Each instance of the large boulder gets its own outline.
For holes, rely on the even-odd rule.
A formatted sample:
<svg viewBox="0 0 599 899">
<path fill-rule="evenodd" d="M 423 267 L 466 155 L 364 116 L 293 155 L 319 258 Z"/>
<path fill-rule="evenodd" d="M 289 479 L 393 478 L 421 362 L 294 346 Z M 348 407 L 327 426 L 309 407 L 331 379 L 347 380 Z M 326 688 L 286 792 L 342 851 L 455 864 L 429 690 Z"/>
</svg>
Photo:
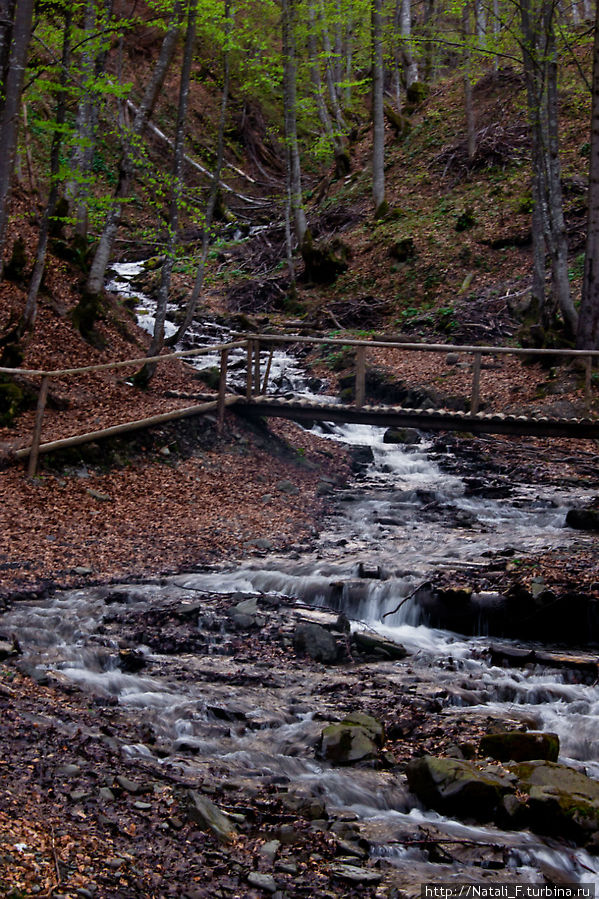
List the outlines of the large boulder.
<svg viewBox="0 0 599 899">
<path fill-rule="evenodd" d="M 573 529 L 595 531 L 599 531 L 599 509 L 570 509 L 566 516 L 566 524 Z"/>
<path fill-rule="evenodd" d="M 338 657 L 338 648 L 335 640 L 329 631 L 319 625 L 308 622 L 301 622 L 296 626 L 293 639 L 295 650 L 325 664 L 332 664 L 336 662 Z"/>
<path fill-rule="evenodd" d="M 479 821 L 491 821 L 502 806 L 503 797 L 507 794 L 515 792 L 515 778 L 509 776 L 508 772 L 498 767 L 496 772 L 478 767 L 475 763 L 451 758 L 436 758 L 429 755 L 411 761 L 405 769 L 410 789 L 424 804 L 444 814 L 457 815 L 463 818 L 473 818 Z"/>
<path fill-rule="evenodd" d="M 528 823 L 532 830 L 541 833 L 568 837 L 581 842 L 595 842 L 599 828 L 599 783 L 574 768 L 545 761 L 529 761 L 510 767 L 510 771 L 517 776 L 519 790 L 528 793 Z"/>
<path fill-rule="evenodd" d="M 503 762 L 511 761 L 520 762 L 531 760 L 542 760 L 556 762 L 559 755 L 559 738 L 557 734 L 552 733 L 510 731 L 510 732 L 491 733 L 481 737 L 480 748 L 482 754 Z"/>
</svg>

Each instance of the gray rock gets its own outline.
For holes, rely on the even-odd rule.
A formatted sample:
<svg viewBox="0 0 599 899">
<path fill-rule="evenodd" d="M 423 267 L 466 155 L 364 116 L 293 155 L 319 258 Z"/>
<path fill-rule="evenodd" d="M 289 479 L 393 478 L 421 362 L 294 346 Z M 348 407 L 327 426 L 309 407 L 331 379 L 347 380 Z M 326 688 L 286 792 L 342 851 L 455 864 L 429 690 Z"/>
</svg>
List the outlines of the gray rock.
<svg viewBox="0 0 599 899">
<path fill-rule="evenodd" d="M 16 650 L 13 644 L 9 642 L 4 640 L 0 640 L 0 661 L 2 661 L 16 654 L 17 654 Z"/>
<path fill-rule="evenodd" d="M 295 629 L 293 640 L 296 651 L 303 653 L 315 660 L 327 664 L 332 664 L 337 660 L 338 652 L 336 643 L 330 632 L 319 625 L 306 622 L 298 624 Z"/>
<path fill-rule="evenodd" d="M 356 631 L 352 636 L 352 641 L 359 652 L 376 655 L 379 658 L 384 659 L 401 660 L 408 656 L 408 652 L 402 644 L 398 644 L 379 636 L 380 635 Z"/>
<path fill-rule="evenodd" d="M 387 444 L 415 445 L 421 443 L 422 438 L 419 432 L 413 428 L 390 428 L 385 431 L 383 438 L 383 442 Z"/>
<path fill-rule="evenodd" d="M 332 724 L 323 729 L 318 750 L 320 756 L 326 760 L 339 765 L 346 765 L 366 760 L 377 758 L 379 749 L 382 745 L 384 738 L 382 725 L 370 716 L 358 713 L 338 724 Z"/>
<path fill-rule="evenodd" d="M 284 479 L 280 481 L 276 484 L 276 488 L 279 492 L 290 495 L 296 495 L 300 493 L 299 487 L 292 482 Z"/>
<path fill-rule="evenodd" d="M 485 735 L 481 738 L 480 745 L 481 753 L 503 762 L 509 761 L 520 762 L 531 760 L 543 760 L 556 762 L 559 755 L 559 736 L 554 733 L 527 732 L 513 731 Z"/>
<path fill-rule="evenodd" d="M 223 842 L 228 842 L 236 835 L 237 830 L 231 819 L 216 806 L 211 800 L 195 791 L 191 790 L 189 794 L 191 802 L 188 808 L 188 817 L 204 829 L 209 830 Z"/>
<path fill-rule="evenodd" d="M 59 777 L 64 777 L 68 778 L 77 776 L 81 773 L 81 769 L 79 765 L 75 764 L 65 764 L 57 767 L 55 774 Z"/>
<path fill-rule="evenodd" d="M 281 845 L 280 840 L 270 840 L 262 845 L 259 849 L 259 854 L 273 864 L 278 851 Z"/>
<path fill-rule="evenodd" d="M 335 877 L 344 881 L 355 884 L 376 885 L 382 880 L 382 874 L 376 871 L 347 864 L 336 865 L 331 868 L 331 874 Z"/>
<path fill-rule="evenodd" d="M 269 893 L 275 893 L 277 890 L 277 885 L 272 875 L 260 873 L 261 872 L 251 872 L 248 876 L 248 882 L 250 885 Z"/>
<path fill-rule="evenodd" d="M 151 791 L 149 785 L 143 785 L 119 774 L 115 779 L 119 787 L 126 792 L 135 795 Z"/>
<path fill-rule="evenodd" d="M 583 842 L 593 839 L 599 829 L 599 783 L 573 768 L 567 766 L 545 761 L 531 761 L 508 767 L 518 778 L 518 785 L 520 790 L 529 794 L 528 805 L 529 816 L 528 821 L 530 827 L 537 832 L 568 837 Z"/>
<path fill-rule="evenodd" d="M 472 762 L 449 758 L 437 758 L 429 756 L 411 760 L 406 769 L 409 788 L 426 806 L 447 814 L 456 814 L 462 817 L 472 817 L 480 821 L 492 820 L 501 804 L 502 799 L 506 794 L 516 792 L 512 780 L 507 777 L 507 772 L 501 775 L 502 769 L 497 769 L 497 773 L 482 770 Z"/>
</svg>

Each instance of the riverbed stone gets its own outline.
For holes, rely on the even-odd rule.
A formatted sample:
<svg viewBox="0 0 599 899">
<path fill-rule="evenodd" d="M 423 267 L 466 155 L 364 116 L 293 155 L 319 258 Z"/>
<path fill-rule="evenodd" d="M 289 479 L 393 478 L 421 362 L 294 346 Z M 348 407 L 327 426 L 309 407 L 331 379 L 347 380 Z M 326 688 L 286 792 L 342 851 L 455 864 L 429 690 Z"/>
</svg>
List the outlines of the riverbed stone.
<svg viewBox="0 0 599 899">
<path fill-rule="evenodd" d="M 187 809 L 188 817 L 204 829 L 209 830 L 219 839 L 225 842 L 231 841 L 237 833 L 237 829 L 229 817 L 224 813 L 209 799 L 196 791 L 190 790 L 189 795 L 190 802 Z"/>
<path fill-rule="evenodd" d="M 299 622 L 294 631 L 293 641 L 296 651 L 303 653 L 316 661 L 326 664 L 333 664 L 338 659 L 338 651 L 336 642 L 330 632 L 320 625 L 307 622 Z"/>
<path fill-rule="evenodd" d="M 537 832 L 541 833 L 568 837 L 581 842 L 593 842 L 599 830 L 599 783 L 577 770 L 568 766 L 546 761 L 527 761 L 508 768 L 517 776 L 519 789 L 528 793 L 529 826 Z"/>
<path fill-rule="evenodd" d="M 566 516 L 566 524 L 573 529 L 595 531 L 599 531 L 599 509 L 570 509 Z"/>
<path fill-rule="evenodd" d="M 320 756 L 326 760 L 338 765 L 348 765 L 362 761 L 376 759 L 384 741 L 384 730 L 382 725 L 373 717 L 363 713 L 355 713 L 338 724 L 331 724 L 323 729 L 317 751 Z"/>
<path fill-rule="evenodd" d="M 298 486 L 289 480 L 285 479 L 280 481 L 276 484 L 276 488 L 279 492 L 290 495 L 296 495 L 300 493 L 300 490 Z"/>
<path fill-rule="evenodd" d="M 472 762 L 450 758 L 437 758 L 430 755 L 411 760 L 406 769 L 409 788 L 425 805 L 445 814 L 453 814 L 481 821 L 492 820 L 506 794 L 514 792 L 513 780 L 507 777 L 507 773 L 498 768 L 497 773 L 487 770 L 483 770 Z"/>
<path fill-rule="evenodd" d="M 503 762 L 511 761 L 520 762 L 531 760 L 543 760 L 556 762 L 559 755 L 560 744 L 558 735 L 554 733 L 507 731 L 509 732 L 491 733 L 482 737 L 480 743 L 480 750 L 482 754 Z"/>
<path fill-rule="evenodd" d="M 379 883 L 382 879 L 382 874 L 377 871 L 348 864 L 335 865 L 331 869 L 331 874 L 335 877 L 351 884 L 369 885 L 373 886 Z"/>
<path fill-rule="evenodd" d="M 383 442 L 387 444 L 410 445 L 415 445 L 421 443 L 422 438 L 418 430 L 411 428 L 397 428 L 391 427 L 386 430 L 383 437 Z"/>
<path fill-rule="evenodd" d="M 252 886 L 262 890 L 265 892 L 273 894 L 277 891 L 277 885 L 275 880 L 271 875 L 258 872 L 251 872 L 248 876 L 248 883 Z"/>
<path fill-rule="evenodd" d="M 358 652 L 374 656 L 381 659 L 401 660 L 410 654 L 402 644 L 397 643 L 375 634 L 356 631 L 352 636 L 352 642 L 355 646 Z"/>
</svg>

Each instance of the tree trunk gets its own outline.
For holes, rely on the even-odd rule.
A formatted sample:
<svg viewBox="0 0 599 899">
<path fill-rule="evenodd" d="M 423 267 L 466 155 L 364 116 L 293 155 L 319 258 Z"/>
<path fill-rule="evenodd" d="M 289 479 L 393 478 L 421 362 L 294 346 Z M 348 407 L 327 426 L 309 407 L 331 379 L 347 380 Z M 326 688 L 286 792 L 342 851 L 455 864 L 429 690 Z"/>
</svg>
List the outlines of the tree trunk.
<svg viewBox="0 0 599 899">
<path fill-rule="evenodd" d="M 66 194 L 71 204 L 71 211 L 75 221 L 75 233 L 84 240 L 88 237 L 88 206 L 89 182 L 92 170 L 99 116 L 99 96 L 94 94 L 93 82 L 104 73 L 108 52 L 104 47 L 94 55 L 93 50 L 87 48 L 82 55 L 80 80 L 84 87 L 78 103 L 75 129 L 74 148 L 71 157 L 71 166 L 73 174 L 66 187 Z M 109 21 L 112 10 L 112 0 L 107 0 L 104 11 L 99 22 L 95 0 L 87 0 L 84 18 L 84 32 L 90 37 L 101 26 Z"/>
<path fill-rule="evenodd" d="M 187 331 L 193 321 L 203 286 L 210 241 L 210 236 L 217 199 L 220 187 L 220 180 L 224 159 L 224 143 L 230 79 L 230 55 L 228 43 L 233 22 L 231 17 L 230 0 L 225 0 L 225 47 L 223 61 L 223 85 L 218 132 L 215 168 L 213 173 L 204 220 L 202 240 L 202 251 L 191 295 L 188 301 L 184 318 L 175 334 L 164 341 L 166 345 L 173 346 L 180 341 Z"/>
<path fill-rule="evenodd" d="M 332 111 L 335 118 L 338 134 L 341 135 L 345 132 L 346 128 L 345 122 L 343 118 L 337 92 L 337 87 L 334 75 L 334 67 L 335 65 L 333 52 L 331 46 L 326 18 L 321 0 L 321 22 L 323 46 L 326 57 L 325 76 Z"/>
<path fill-rule="evenodd" d="M 552 240 L 552 288 L 567 331 L 572 335 L 577 335 L 578 317 L 571 295 L 568 267 L 568 255 L 567 232 L 563 209 L 563 201 L 561 183 L 561 168 L 559 152 L 558 124 L 559 118 L 557 80 L 557 51 L 555 40 L 553 17 L 554 13 L 552 8 L 548 6 L 546 20 L 547 87 L 546 95 L 547 113 L 547 137 L 548 199 Z"/>
<path fill-rule="evenodd" d="M 411 0 L 398 0 L 399 23 L 399 33 L 401 37 L 401 41 L 400 45 L 406 88 L 410 88 L 414 83 L 418 81 L 418 64 L 415 58 L 411 44 L 412 29 Z"/>
<path fill-rule="evenodd" d="M 557 57 L 554 34 L 554 8 L 548 0 L 521 0 L 520 8 L 523 42 L 523 56 L 532 147 L 533 178 L 532 185 L 533 209 L 533 296 L 539 304 L 540 323 L 545 327 L 552 325 L 559 309 L 566 329 L 573 334 L 577 331 L 577 314 L 571 298 L 568 273 L 568 257 L 567 236 L 563 212 L 558 134 Z M 546 294 L 544 280 L 545 251 L 549 252 L 551 261 L 552 287 L 550 300 Z M 542 258 L 543 278 L 540 273 Z"/>
<path fill-rule="evenodd" d="M 476 150 L 476 139 L 475 118 L 472 92 L 471 69 L 471 60 L 472 52 L 470 44 L 471 35 L 470 20 L 470 9 L 468 3 L 465 3 L 463 8 L 462 15 L 463 45 L 464 49 L 463 54 L 463 72 L 464 94 L 465 113 L 467 138 L 467 151 L 469 161 L 474 158 Z"/>
<path fill-rule="evenodd" d="M 591 148 L 589 170 L 587 237 L 582 295 L 576 345 L 580 349 L 599 349 L 599 3 L 596 9 L 596 17 L 593 54 L 592 100 L 591 115 Z"/>
<path fill-rule="evenodd" d="M 50 191 L 40 226 L 36 256 L 23 317 L 23 330 L 32 330 L 37 312 L 37 297 L 45 268 L 47 248 L 51 220 L 56 210 L 59 192 L 60 153 L 66 117 L 67 99 L 67 86 L 70 75 L 70 49 L 72 18 L 72 8 L 68 3 L 65 7 L 65 16 L 62 55 L 59 78 L 59 89 L 56 104 L 56 123 L 52 141 L 50 157 Z"/>
<path fill-rule="evenodd" d="M 120 221 L 123 200 L 128 196 L 134 171 L 135 139 L 142 136 L 152 113 L 174 53 L 181 26 L 181 0 L 177 0 L 168 30 L 164 37 L 158 59 L 131 128 L 131 134 L 125 136 L 118 181 L 114 200 L 108 213 L 103 230 L 98 243 L 86 285 L 86 290 L 90 295 L 99 294 L 103 288 L 106 270 Z"/>
<path fill-rule="evenodd" d="M 289 151 L 288 158 L 291 193 L 291 203 L 296 239 L 301 248 L 307 231 L 307 222 L 303 205 L 299 148 L 297 136 L 297 80 L 295 26 L 296 15 L 295 0 L 282 0 L 283 61 L 284 75 L 283 97 L 284 103 L 285 134 Z"/>
<path fill-rule="evenodd" d="M 384 141 L 385 137 L 384 124 L 384 82 L 382 32 L 382 0 L 372 0 L 372 96 L 373 118 L 373 149 L 372 172 L 372 190 L 375 213 L 375 217 L 381 216 L 385 210 Z"/>
<path fill-rule="evenodd" d="M 165 257 L 161 272 L 161 280 L 158 294 L 154 330 L 147 355 L 151 357 L 159 355 L 164 345 L 164 332 L 168 299 L 172 274 L 177 248 L 181 197 L 183 185 L 184 151 L 187 112 L 191 71 L 196 35 L 197 0 L 190 0 L 188 10 L 187 27 L 181 71 L 176 128 L 172 168 L 172 182 L 167 245 Z M 156 368 L 156 363 L 147 363 L 135 379 L 147 385 Z"/>
<path fill-rule="evenodd" d="M 2 17 L 0 59 L 6 64 L 0 73 L 2 77 L 2 92 L 0 96 L 0 132 L 2 148 L 0 154 L 0 277 L 2 273 L 4 251 L 8 218 L 11 184 L 16 152 L 19 114 L 27 54 L 31 34 L 34 0 L 1 0 L 0 13 Z"/>
</svg>

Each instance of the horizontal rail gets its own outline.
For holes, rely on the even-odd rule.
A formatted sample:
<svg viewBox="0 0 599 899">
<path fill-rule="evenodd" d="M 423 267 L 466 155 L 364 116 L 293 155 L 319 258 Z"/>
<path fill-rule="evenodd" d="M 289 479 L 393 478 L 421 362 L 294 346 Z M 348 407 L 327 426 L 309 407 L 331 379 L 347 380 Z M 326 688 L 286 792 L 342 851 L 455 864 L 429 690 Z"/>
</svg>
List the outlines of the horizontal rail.
<svg viewBox="0 0 599 899">
<path fill-rule="evenodd" d="M 131 366 L 155 362 L 162 362 L 177 359 L 183 359 L 238 348 L 244 348 L 247 344 L 247 340 L 236 340 L 228 343 L 215 345 L 150 357 L 145 356 L 138 358 L 89 366 L 59 370 L 35 370 L 0 367 L 0 374 L 35 376 L 58 378 L 79 374 L 118 369 Z"/>
<path fill-rule="evenodd" d="M 264 343 L 314 344 L 401 349 L 402 350 L 428 352 L 446 352 L 479 353 L 486 355 L 510 354 L 524 356 L 554 357 L 552 356 L 589 358 L 599 358 L 599 350 L 554 349 L 510 347 L 502 346 L 406 343 L 378 339 L 366 340 L 350 338 L 309 337 L 297 335 L 254 334 L 246 336 L 250 339 Z M 235 335 L 241 337 L 240 333 Z"/>
<path fill-rule="evenodd" d="M 251 416 L 279 417 L 296 421 L 327 421 L 331 422 L 367 424 L 386 427 L 413 428 L 426 432 L 435 431 L 458 431 L 468 433 L 490 433 L 522 435 L 540 437 L 564 437 L 580 439 L 599 439 L 599 422 L 586 419 L 555 419 L 545 418 L 529 419 L 524 416 L 479 413 L 453 412 L 442 410 L 418 410 L 384 405 L 359 407 L 355 405 L 297 402 L 255 397 L 250 401 L 245 400 L 239 407 L 242 413 Z"/>
<path fill-rule="evenodd" d="M 178 419 L 218 410 L 218 399 L 200 404 L 124 423 L 99 430 L 56 440 L 41 444 L 38 449 L 38 453 L 47 453 L 97 440 L 111 437 Z M 31 446 L 12 451 L 11 456 L 17 459 L 27 458 L 33 450 Z M 236 395 L 225 396 L 224 405 L 229 406 L 239 401 L 240 397 Z"/>
</svg>

